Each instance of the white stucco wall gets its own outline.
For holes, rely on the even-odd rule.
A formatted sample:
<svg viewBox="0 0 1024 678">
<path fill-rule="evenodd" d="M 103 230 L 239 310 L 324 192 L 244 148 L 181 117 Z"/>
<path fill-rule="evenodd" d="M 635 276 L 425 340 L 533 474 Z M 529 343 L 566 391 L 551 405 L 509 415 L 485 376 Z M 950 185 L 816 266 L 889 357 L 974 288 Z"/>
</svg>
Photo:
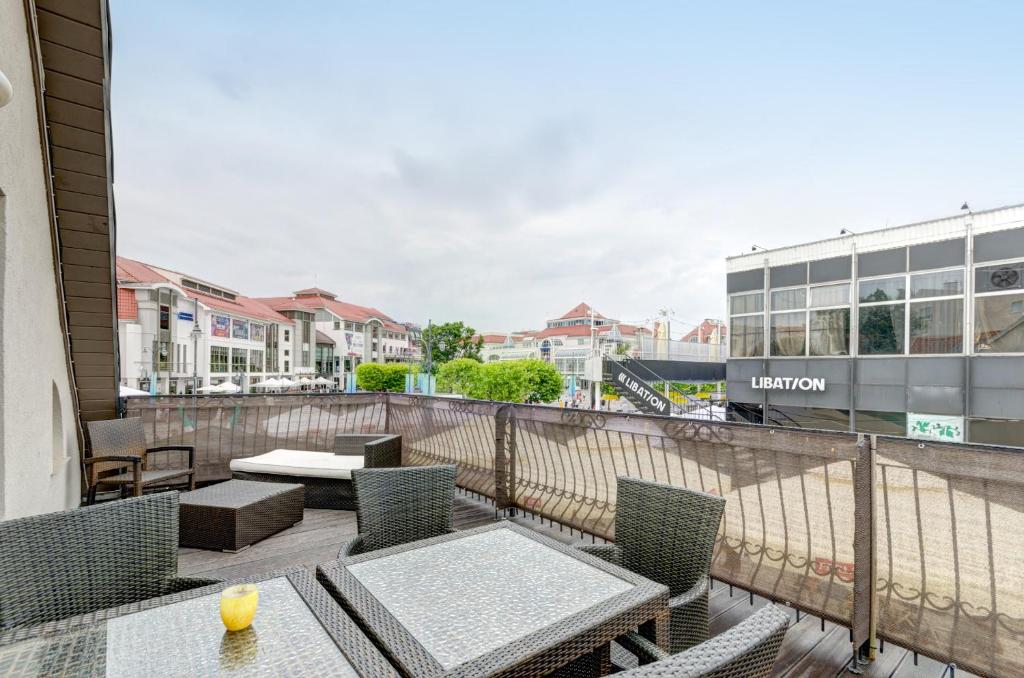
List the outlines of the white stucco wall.
<svg viewBox="0 0 1024 678">
<path fill-rule="evenodd" d="M 77 505 L 80 497 L 80 468 L 69 377 L 60 323 L 45 182 L 24 5 L 20 2 L 0 2 L 0 67 L 13 86 L 13 100 L 0 111 L 0 189 L 5 197 L 0 224 L 2 255 L 0 265 L 0 299 L 2 318 L 0 341 L 0 518 L 4 519 L 59 510 Z"/>
</svg>

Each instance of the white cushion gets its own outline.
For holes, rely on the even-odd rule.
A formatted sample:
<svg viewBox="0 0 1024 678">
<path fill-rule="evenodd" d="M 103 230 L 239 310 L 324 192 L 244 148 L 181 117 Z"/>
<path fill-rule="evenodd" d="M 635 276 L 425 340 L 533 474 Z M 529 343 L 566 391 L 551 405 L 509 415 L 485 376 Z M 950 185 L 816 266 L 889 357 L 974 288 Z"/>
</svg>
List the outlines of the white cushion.
<svg viewBox="0 0 1024 678">
<path fill-rule="evenodd" d="M 330 452 L 281 449 L 276 449 L 261 455 L 240 459 L 231 460 L 229 468 L 233 471 L 270 474 L 343 479 L 351 479 L 351 470 L 363 468 L 363 457 L 355 455 L 336 455 Z"/>
</svg>

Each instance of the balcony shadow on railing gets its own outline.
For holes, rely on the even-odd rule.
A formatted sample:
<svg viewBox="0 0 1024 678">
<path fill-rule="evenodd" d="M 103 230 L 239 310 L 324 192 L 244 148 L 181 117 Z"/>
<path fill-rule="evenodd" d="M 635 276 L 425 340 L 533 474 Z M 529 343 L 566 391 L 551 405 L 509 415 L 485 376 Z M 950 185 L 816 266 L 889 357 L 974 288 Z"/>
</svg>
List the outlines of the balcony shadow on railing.
<svg viewBox="0 0 1024 678">
<path fill-rule="evenodd" d="M 602 538 L 614 539 L 615 476 L 627 475 L 717 494 L 729 499 L 711 565 L 713 577 L 850 627 L 852 651 L 876 636 L 983 675 L 1024 675 L 1024 452 L 1015 449 L 934 443 L 842 433 L 393 394 L 302 394 L 298 395 L 131 398 L 127 413 L 144 418 L 151 444 L 194 443 L 201 479 L 227 478 L 229 459 L 258 454 L 279 447 L 330 451 L 337 432 L 401 432 L 404 465 L 456 463 L 459 486 L 495 500 L 496 508 L 518 508 Z"/>
</svg>

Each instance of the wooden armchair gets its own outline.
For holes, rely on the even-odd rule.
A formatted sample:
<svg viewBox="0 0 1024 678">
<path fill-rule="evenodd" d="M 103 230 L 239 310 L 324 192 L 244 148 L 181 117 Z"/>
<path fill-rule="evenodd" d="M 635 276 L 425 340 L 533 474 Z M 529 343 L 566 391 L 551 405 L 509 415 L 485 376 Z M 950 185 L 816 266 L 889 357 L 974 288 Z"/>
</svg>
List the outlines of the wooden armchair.
<svg viewBox="0 0 1024 678">
<path fill-rule="evenodd" d="M 187 485 L 189 490 L 195 489 L 195 454 L 193 446 L 173 445 L 147 448 L 142 418 L 135 418 L 86 422 L 91 446 L 91 456 L 84 460 L 85 469 L 88 486 L 87 503 L 94 504 L 97 490 L 118 488 L 123 495 L 141 496 L 145 488 Z M 187 467 L 180 458 L 177 467 L 157 469 L 151 468 L 150 456 L 159 453 L 175 452 L 187 453 Z"/>
</svg>

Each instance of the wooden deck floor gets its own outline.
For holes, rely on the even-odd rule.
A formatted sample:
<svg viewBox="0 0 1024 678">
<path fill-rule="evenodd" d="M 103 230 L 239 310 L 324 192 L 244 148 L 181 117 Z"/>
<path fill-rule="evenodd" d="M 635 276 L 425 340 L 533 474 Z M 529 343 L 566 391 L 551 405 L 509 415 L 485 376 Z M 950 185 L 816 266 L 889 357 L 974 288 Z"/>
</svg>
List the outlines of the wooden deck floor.
<svg viewBox="0 0 1024 678">
<path fill-rule="evenodd" d="M 313 568 L 316 564 L 335 559 L 340 543 L 356 533 L 356 521 L 354 512 L 307 509 L 303 522 L 236 554 L 181 548 L 179 552 L 179 574 L 208 576 L 226 579 L 295 566 Z M 795 611 L 791 611 L 792 624 L 775 667 L 775 676 L 839 676 L 847 673 L 851 650 L 848 629 L 806 614 L 797 621 Z M 712 636 L 731 627 L 770 601 L 715 581 L 710 600 L 710 623 Z M 931 677 L 938 678 L 943 675 L 945 666 L 924 656 L 918 656 L 916 666 L 913 653 L 887 643 L 885 649 L 874 663 L 863 666 L 863 675 L 872 678 L 896 677 L 903 678 Z M 455 527 L 466 529 L 496 521 L 494 506 L 472 496 L 460 494 L 455 505 Z M 565 542 L 578 541 L 583 537 L 577 532 L 571 533 L 531 517 L 519 515 L 511 520 Z M 956 676 L 972 676 L 959 669 Z"/>
</svg>

